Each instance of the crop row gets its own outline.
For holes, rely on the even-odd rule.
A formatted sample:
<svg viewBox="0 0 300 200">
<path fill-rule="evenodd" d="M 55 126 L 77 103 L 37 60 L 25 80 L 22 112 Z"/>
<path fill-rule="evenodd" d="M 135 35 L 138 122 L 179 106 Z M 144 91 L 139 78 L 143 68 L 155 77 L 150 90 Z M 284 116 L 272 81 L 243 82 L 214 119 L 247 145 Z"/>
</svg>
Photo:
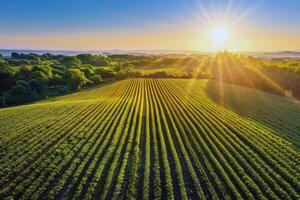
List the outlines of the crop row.
<svg viewBox="0 0 300 200">
<path fill-rule="evenodd" d="M 29 199 L 185 199 L 300 199 L 300 155 L 290 144 L 280 137 L 281 131 L 277 124 L 279 119 L 269 113 L 264 125 L 251 118 L 257 102 L 253 102 L 250 113 L 245 108 L 229 109 L 219 104 L 208 96 L 203 81 L 162 79 L 131 79 L 114 83 L 104 87 L 78 93 L 60 98 L 52 102 L 44 102 L 17 108 L 9 108 L 6 113 L 1 111 L 0 146 L 0 198 Z M 295 126 L 289 128 L 285 126 L 283 131 L 292 137 L 299 129 Z M 246 115 L 239 115 L 238 109 L 242 110 Z M 3 124 L 3 120 L 9 121 Z"/>
</svg>

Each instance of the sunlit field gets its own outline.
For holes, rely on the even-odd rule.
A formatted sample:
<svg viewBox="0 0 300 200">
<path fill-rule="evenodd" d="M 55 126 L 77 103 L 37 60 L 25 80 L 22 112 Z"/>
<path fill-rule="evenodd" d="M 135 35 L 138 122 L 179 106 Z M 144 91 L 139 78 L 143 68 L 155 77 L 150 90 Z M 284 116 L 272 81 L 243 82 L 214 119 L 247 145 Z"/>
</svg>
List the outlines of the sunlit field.
<svg viewBox="0 0 300 200">
<path fill-rule="evenodd" d="M 272 199 L 299 199 L 300 179 L 300 156 L 297 150 L 299 146 L 299 134 L 300 105 L 290 100 L 243 87 L 222 83 L 222 93 L 220 93 L 220 82 L 204 80 L 156 79 L 129 79 L 86 91 L 43 102 L 0 110 L 0 130 L 1 154 L 0 195 L 1 199 L 11 198 L 16 199 L 63 199 L 131 199 Z"/>
<path fill-rule="evenodd" d="M 162 0 L 124 0 L 120 1 L 106 0 L 71 1 L 53 0 L 1 0 L 0 23 L 0 200 L 59 200 L 63 199 L 78 200 L 275 200 L 300 200 L 300 0 L 295 0 Z"/>
</svg>

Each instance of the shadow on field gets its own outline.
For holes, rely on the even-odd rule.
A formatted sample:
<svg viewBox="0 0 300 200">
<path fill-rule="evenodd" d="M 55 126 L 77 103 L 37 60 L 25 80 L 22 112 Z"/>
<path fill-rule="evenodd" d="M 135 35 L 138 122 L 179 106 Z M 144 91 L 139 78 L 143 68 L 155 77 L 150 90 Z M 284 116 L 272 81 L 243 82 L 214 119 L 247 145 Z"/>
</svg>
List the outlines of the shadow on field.
<svg viewBox="0 0 300 200">
<path fill-rule="evenodd" d="M 287 98 L 263 92 L 258 90 L 217 81 L 210 80 L 207 84 L 205 91 L 208 97 L 216 103 L 230 109 L 239 115 L 255 121 L 256 122 L 270 129 L 274 132 L 294 145 L 298 151 L 300 148 L 300 103 Z"/>
</svg>

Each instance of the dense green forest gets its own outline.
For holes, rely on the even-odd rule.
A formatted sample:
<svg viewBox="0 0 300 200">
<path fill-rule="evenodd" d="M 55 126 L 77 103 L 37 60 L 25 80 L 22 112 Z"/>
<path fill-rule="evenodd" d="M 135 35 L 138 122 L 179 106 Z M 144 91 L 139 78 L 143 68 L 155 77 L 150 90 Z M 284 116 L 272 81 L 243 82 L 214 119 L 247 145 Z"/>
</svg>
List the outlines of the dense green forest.
<svg viewBox="0 0 300 200">
<path fill-rule="evenodd" d="M 124 54 L 122 55 L 100 55 L 82 54 L 75 56 L 54 55 L 49 53 L 40 55 L 32 54 L 12 53 L 10 57 L 4 57 L 0 55 L 0 106 L 18 105 L 31 102 L 49 97 L 65 94 L 85 88 L 116 80 L 141 77 L 156 78 L 181 78 L 214 79 L 255 88 L 281 95 L 300 97 L 300 62 L 289 60 L 273 60 L 259 59 L 248 56 L 230 53 L 225 51 L 214 55 L 131 55 Z"/>
</svg>

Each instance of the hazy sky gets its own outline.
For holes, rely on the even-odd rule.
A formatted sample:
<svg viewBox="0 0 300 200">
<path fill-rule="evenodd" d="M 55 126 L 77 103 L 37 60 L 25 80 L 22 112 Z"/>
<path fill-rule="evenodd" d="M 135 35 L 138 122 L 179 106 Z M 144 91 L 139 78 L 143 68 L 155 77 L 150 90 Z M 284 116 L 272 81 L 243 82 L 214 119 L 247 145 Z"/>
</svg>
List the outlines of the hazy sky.
<svg viewBox="0 0 300 200">
<path fill-rule="evenodd" d="M 0 0 L 1 9 L 0 16 L 0 48 L 36 49 L 87 50 L 118 49 L 189 50 L 211 51 L 226 47 L 230 50 L 249 51 L 300 50 L 300 0 L 187 0 L 54 0 Z M 228 31 L 228 39 L 221 45 L 214 44 L 211 38 L 211 32 L 218 26 L 226 27 Z"/>
</svg>

